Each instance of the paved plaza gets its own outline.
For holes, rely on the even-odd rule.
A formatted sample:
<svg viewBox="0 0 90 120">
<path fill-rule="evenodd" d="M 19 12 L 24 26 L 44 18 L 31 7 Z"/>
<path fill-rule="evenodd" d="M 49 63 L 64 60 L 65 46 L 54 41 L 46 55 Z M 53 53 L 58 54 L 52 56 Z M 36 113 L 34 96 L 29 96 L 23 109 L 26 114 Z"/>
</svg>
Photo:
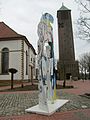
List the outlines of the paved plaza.
<svg viewBox="0 0 90 120">
<path fill-rule="evenodd" d="M 68 89 L 62 90 L 64 89 L 57 90 L 57 94 L 58 98 L 63 99 L 67 99 L 70 101 L 67 103 L 55 113 L 51 116 L 47 117 L 47 116 L 38 115 L 30 113 L 25 112 L 25 109 L 30 108 L 30 107 L 35 105 L 38 104 L 38 91 L 30 91 L 12 92 L 0 92 L 0 120 L 37 120 L 35 119 L 43 120 L 41 119 L 50 120 L 55 120 L 53 119 L 60 120 L 90 120 L 90 114 L 89 116 L 90 110 L 90 99 L 86 97 L 82 96 L 81 95 L 82 92 L 81 91 L 85 92 L 85 90 L 80 90 L 82 89 L 82 85 L 86 86 L 86 83 L 81 81 L 81 87 L 77 83 L 74 85 L 78 85 L 73 89 Z M 87 86 L 90 88 L 90 82 L 88 82 Z M 90 93 L 90 89 L 89 88 L 87 92 Z M 77 93 L 77 89 L 78 91 L 78 96 Z M 73 90 L 74 92 L 74 93 L 72 92 Z M 77 87 L 79 86 L 79 88 Z M 76 90 L 76 94 L 75 92 Z"/>
</svg>

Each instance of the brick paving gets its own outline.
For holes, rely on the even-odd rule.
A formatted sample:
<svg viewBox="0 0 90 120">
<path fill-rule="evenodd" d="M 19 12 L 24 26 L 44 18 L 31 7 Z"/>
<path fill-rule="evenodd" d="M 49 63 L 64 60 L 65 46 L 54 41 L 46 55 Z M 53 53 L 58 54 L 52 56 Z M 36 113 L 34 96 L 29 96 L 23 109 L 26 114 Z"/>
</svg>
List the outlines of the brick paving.
<svg viewBox="0 0 90 120">
<path fill-rule="evenodd" d="M 10 116 L 27 115 L 25 114 L 29 115 L 28 114 L 26 111 L 25 113 L 25 109 L 35 105 L 38 104 L 38 91 L 33 91 L 35 92 L 21 93 L 16 92 L 18 93 L 4 94 L 0 94 L 0 116 Z M 60 99 L 69 99 L 69 102 L 62 107 L 62 108 L 57 111 L 58 112 L 62 112 L 62 111 L 64 112 L 72 110 L 81 109 L 82 109 L 82 106 L 87 106 L 88 110 L 90 107 L 90 99 L 87 99 L 87 98 L 75 95 L 62 92 L 59 90 L 58 89 L 57 94 Z"/>
<path fill-rule="evenodd" d="M 0 117 L 0 120 L 90 120 L 90 109 L 85 109 L 83 110 L 77 110 L 66 112 L 57 112 L 55 113 L 51 116 L 46 116 L 34 114 L 23 115 L 19 116 L 14 116 Z"/>
<path fill-rule="evenodd" d="M 25 109 L 35 105 L 38 104 L 38 91 L 30 91 L 12 92 L 0 92 L 0 120 L 37 120 L 35 119 L 44 120 L 77 120 L 90 120 L 90 99 L 89 99 L 85 97 L 79 96 L 79 94 L 82 94 L 86 92 L 90 93 L 90 81 L 86 81 L 84 82 L 80 81 L 76 82 L 77 81 L 73 82 L 75 86 L 75 89 L 59 90 L 57 90 L 57 94 L 60 99 L 69 99 L 69 102 L 66 104 L 64 106 L 51 116 L 45 116 L 39 115 L 28 113 L 25 112 Z M 68 83 L 66 84 L 70 84 L 72 83 Z M 78 90 L 78 94 L 77 92 Z"/>
<path fill-rule="evenodd" d="M 73 88 L 71 89 L 63 89 L 62 91 L 69 93 L 75 94 L 78 95 L 88 93 L 90 93 L 90 80 L 86 80 L 82 81 L 84 80 L 81 80 L 77 81 L 68 81 L 67 80 L 66 85 L 73 85 L 74 86 L 74 90 Z M 63 84 L 63 82 L 61 81 L 59 82 L 58 80 L 58 84 Z"/>
</svg>

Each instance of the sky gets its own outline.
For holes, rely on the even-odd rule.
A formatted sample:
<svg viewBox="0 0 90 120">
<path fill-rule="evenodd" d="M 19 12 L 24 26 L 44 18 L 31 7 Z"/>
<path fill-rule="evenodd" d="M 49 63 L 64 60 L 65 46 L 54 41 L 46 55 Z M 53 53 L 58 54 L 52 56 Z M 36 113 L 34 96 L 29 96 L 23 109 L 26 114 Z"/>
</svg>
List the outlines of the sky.
<svg viewBox="0 0 90 120">
<path fill-rule="evenodd" d="M 0 0 L 0 22 L 4 22 L 10 27 L 18 33 L 26 36 L 30 43 L 32 44 L 36 51 L 37 51 L 37 43 L 38 39 L 37 30 L 37 26 L 40 21 L 41 16 L 46 12 L 50 13 L 54 18 L 53 31 L 54 42 L 54 46 L 55 58 L 57 59 L 59 58 L 58 53 L 58 35 L 57 18 L 57 10 L 59 10 L 62 5 L 62 2 L 67 8 L 71 9 L 72 21 L 73 29 L 74 43 L 75 53 L 76 59 L 78 59 L 80 55 L 86 52 L 89 52 L 90 50 L 90 43 L 86 42 L 88 41 L 81 40 L 76 37 L 76 32 L 77 28 L 75 23 L 76 23 L 77 18 L 79 17 L 79 13 L 78 6 L 74 1 L 75 0 Z"/>
</svg>

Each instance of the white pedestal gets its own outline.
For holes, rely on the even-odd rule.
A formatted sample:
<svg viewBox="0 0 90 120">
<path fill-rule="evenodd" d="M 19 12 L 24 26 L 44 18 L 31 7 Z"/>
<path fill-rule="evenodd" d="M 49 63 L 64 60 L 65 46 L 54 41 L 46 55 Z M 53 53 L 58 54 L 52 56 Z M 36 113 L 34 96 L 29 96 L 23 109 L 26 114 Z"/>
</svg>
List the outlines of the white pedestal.
<svg viewBox="0 0 90 120">
<path fill-rule="evenodd" d="M 55 112 L 66 103 L 70 100 L 58 99 L 56 100 L 55 100 L 53 104 L 49 102 L 48 103 L 48 111 L 45 111 L 39 108 L 39 104 L 30 108 L 29 108 L 24 111 L 29 112 L 36 113 L 37 114 L 48 115 L 48 116 L 54 113 Z"/>
</svg>

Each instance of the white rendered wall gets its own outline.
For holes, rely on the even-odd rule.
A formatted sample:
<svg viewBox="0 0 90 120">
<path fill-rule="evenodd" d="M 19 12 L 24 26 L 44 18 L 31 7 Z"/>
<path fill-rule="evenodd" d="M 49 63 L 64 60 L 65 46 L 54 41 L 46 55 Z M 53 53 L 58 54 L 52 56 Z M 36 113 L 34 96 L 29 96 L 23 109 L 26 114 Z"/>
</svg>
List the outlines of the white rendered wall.
<svg viewBox="0 0 90 120">
<path fill-rule="evenodd" d="M 18 72 L 14 75 L 14 79 L 22 79 L 19 77 L 21 77 L 20 73 L 21 74 L 20 70 L 21 72 L 21 40 L 11 40 L 9 41 L 0 41 L 0 80 L 9 80 L 11 78 L 10 74 L 8 75 L 2 75 L 1 72 L 1 50 L 6 47 L 7 48 L 8 48 L 10 52 L 9 53 L 9 68 L 14 68 L 18 70 Z"/>
<path fill-rule="evenodd" d="M 33 69 L 33 79 L 37 78 L 36 77 L 36 73 L 35 60 L 34 62 L 35 58 L 35 55 L 31 48 L 30 49 L 30 60 L 29 62 L 30 74 L 31 77 L 31 66 Z M 31 79 L 31 78 L 30 77 L 30 79 Z"/>
<path fill-rule="evenodd" d="M 28 75 L 26 75 L 26 50 L 29 55 L 28 51 L 28 47 L 26 43 L 24 41 L 24 79 L 28 79 Z M 27 66 L 29 66 L 28 64 Z"/>
<path fill-rule="evenodd" d="M 8 48 L 9 50 L 9 68 L 14 68 L 18 70 L 18 72 L 14 75 L 14 79 L 16 80 L 20 80 L 22 79 L 21 74 L 22 66 L 21 68 L 22 63 L 21 58 L 22 41 L 23 40 L 12 40 L 8 41 L 0 41 L 0 80 L 10 80 L 11 78 L 10 72 L 9 75 L 2 75 L 1 72 L 1 50 L 4 48 Z M 24 71 L 24 79 L 30 79 L 31 77 L 31 67 L 33 67 L 33 78 L 35 78 L 35 65 L 33 59 L 34 61 L 35 55 L 31 48 L 27 45 L 25 41 L 24 42 L 24 69 L 23 67 Z M 28 54 L 28 75 L 26 75 L 26 50 Z M 32 60 L 31 62 L 31 58 L 32 56 Z"/>
</svg>

